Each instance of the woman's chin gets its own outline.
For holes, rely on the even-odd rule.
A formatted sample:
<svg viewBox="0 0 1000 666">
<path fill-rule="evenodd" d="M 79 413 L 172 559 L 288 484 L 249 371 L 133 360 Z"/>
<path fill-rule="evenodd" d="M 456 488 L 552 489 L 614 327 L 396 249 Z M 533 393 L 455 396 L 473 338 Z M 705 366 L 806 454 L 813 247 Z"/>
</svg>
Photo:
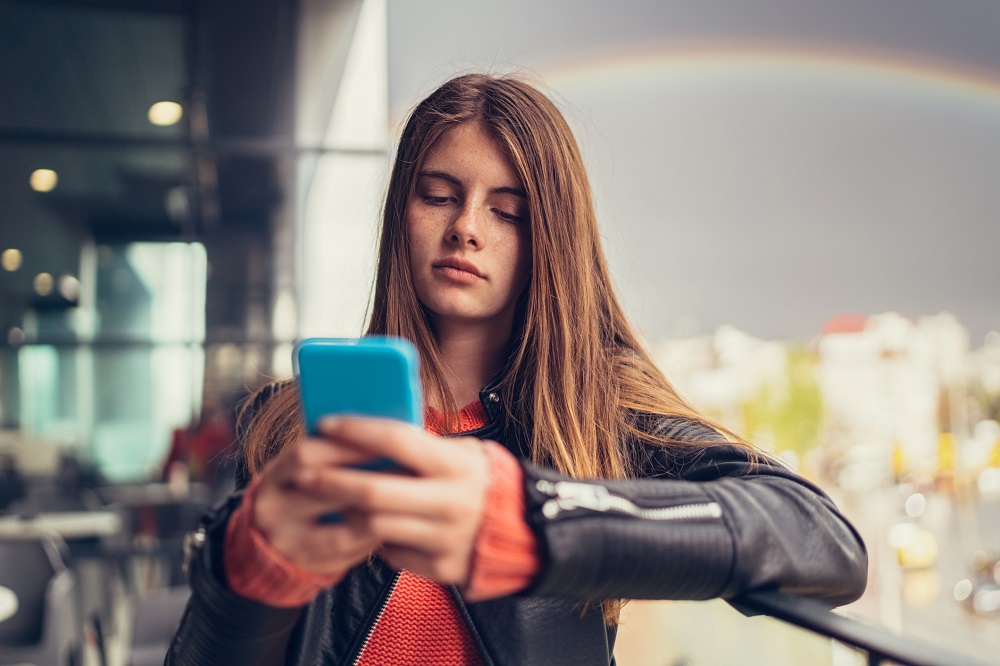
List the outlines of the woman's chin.
<svg viewBox="0 0 1000 666">
<path fill-rule="evenodd" d="M 425 306 L 430 313 L 432 319 L 438 325 L 442 324 L 480 327 L 486 325 L 497 324 L 504 320 L 503 313 L 488 311 L 481 308 L 470 307 L 464 304 L 435 304 Z"/>
<path fill-rule="evenodd" d="M 460 324 L 476 325 L 494 318 L 472 310 L 461 308 L 429 308 L 433 318 L 438 321 Z"/>
</svg>

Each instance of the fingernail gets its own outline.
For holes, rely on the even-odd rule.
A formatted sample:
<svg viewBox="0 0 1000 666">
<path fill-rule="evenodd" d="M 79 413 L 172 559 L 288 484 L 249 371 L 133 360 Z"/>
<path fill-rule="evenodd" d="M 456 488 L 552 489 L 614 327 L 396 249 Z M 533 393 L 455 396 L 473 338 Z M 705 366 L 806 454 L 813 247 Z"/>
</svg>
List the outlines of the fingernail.
<svg viewBox="0 0 1000 666">
<path fill-rule="evenodd" d="M 323 431 L 328 432 L 333 430 L 337 428 L 341 420 L 337 417 L 331 416 L 327 416 L 322 419 L 320 423 L 320 429 Z"/>
</svg>

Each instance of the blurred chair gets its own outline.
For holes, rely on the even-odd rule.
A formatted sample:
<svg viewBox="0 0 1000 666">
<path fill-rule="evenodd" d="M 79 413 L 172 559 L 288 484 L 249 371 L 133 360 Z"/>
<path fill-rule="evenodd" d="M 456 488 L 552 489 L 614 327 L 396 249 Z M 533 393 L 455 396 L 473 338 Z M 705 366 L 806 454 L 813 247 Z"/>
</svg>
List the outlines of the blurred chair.
<svg viewBox="0 0 1000 666">
<path fill-rule="evenodd" d="M 122 523 L 120 516 L 112 511 L 68 511 L 51 513 L 27 513 L 14 516 L 0 516 L 0 539 L 7 536 L 23 539 L 31 535 L 53 535 L 59 538 L 60 547 L 64 549 L 63 564 L 71 570 L 75 583 L 76 600 L 79 618 L 87 618 L 109 630 L 114 628 L 115 583 L 120 575 L 119 560 L 114 557 L 121 551 Z"/>
<path fill-rule="evenodd" d="M 10 503 L 8 512 L 23 515 L 33 515 L 41 513 L 88 511 L 102 509 L 101 499 L 94 490 L 104 483 L 99 472 L 92 464 L 81 460 L 70 452 L 63 452 L 59 454 L 58 467 L 49 474 L 30 476 L 23 480 L 20 497 Z M 0 461 L 0 470 L 4 467 Z"/>
<path fill-rule="evenodd" d="M 10 536 L 0 537 L 0 584 L 16 595 L 16 612 L 0 623 L 0 664 L 34 664 L 41 666 L 79 665 L 82 645 L 82 622 L 79 617 L 74 574 L 65 566 L 63 555 L 65 546 L 58 537 L 37 534 L 23 538 Z"/>
<path fill-rule="evenodd" d="M 0 513 L 6 512 L 9 505 L 25 497 L 25 481 L 13 456 L 5 453 L 0 455 Z"/>
<path fill-rule="evenodd" d="M 130 591 L 137 592 L 146 589 L 184 585 L 187 579 L 182 570 L 184 536 L 196 527 L 209 502 L 209 489 L 205 484 L 197 483 L 180 488 L 163 483 L 110 486 L 98 489 L 98 494 L 108 507 L 121 513 L 124 521 L 124 532 L 130 543 L 133 565 L 143 562 L 147 580 L 139 581 L 136 570 L 131 571 L 128 580 Z"/>
<path fill-rule="evenodd" d="M 128 661 L 128 666 L 159 666 L 163 664 L 170 641 L 177 628 L 190 595 L 190 590 L 187 586 L 158 589 L 136 599 L 132 636 L 133 642 Z"/>
</svg>

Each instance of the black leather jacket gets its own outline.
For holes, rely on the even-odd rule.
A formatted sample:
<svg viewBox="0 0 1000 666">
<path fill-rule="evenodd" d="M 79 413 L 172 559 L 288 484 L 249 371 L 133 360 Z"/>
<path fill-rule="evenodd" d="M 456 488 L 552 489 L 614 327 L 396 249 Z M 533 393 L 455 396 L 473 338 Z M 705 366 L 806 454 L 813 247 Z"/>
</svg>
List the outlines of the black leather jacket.
<svg viewBox="0 0 1000 666">
<path fill-rule="evenodd" d="M 859 598 L 867 581 L 867 553 L 859 535 L 822 491 L 766 456 L 754 461 L 746 448 L 729 445 L 714 431 L 686 419 L 659 419 L 649 425 L 656 432 L 682 441 L 712 441 L 711 446 L 637 447 L 636 460 L 646 478 L 626 481 L 578 481 L 524 462 L 527 517 L 541 548 L 543 568 L 532 588 L 520 594 L 477 603 L 465 602 L 455 587 L 451 592 L 486 664 L 612 664 L 616 629 L 605 625 L 600 603 L 581 604 L 581 600 L 606 598 L 683 599 L 732 598 L 747 590 L 769 587 L 828 600 L 832 606 Z M 377 557 L 352 569 L 342 581 L 304 608 L 277 609 L 239 597 L 225 587 L 221 554 L 226 522 L 241 499 L 240 491 L 207 514 L 191 540 L 189 576 L 193 594 L 166 657 L 167 665 L 354 664 L 396 584 L 397 574 Z M 499 441 L 524 460 L 523 439 L 501 427 L 504 421 L 496 391 L 488 386 L 480 395 L 491 422 L 471 435 Z"/>
</svg>

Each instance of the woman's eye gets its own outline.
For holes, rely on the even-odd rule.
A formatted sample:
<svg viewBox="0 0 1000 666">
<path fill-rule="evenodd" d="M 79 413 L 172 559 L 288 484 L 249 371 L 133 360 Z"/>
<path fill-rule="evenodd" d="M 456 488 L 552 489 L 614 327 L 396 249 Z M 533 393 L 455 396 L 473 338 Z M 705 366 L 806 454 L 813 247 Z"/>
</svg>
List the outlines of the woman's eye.
<svg viewBox="0 0 1000 666">
<path fill-rule="evenodd" d="M 500 209 L 494 209 L 494 212 L 502 219 L 506 221 L 513 222 L 522 222 L 524 218 L 518 215 L 506 212 Z"/>
<path fill-rule="evenodd" d="M 446 196 L 439 196 L 425 195 L 423 198 L 424 202 L 433 205 L 443 205 L 449 202 L 451 198 Z"/>
</svg>

